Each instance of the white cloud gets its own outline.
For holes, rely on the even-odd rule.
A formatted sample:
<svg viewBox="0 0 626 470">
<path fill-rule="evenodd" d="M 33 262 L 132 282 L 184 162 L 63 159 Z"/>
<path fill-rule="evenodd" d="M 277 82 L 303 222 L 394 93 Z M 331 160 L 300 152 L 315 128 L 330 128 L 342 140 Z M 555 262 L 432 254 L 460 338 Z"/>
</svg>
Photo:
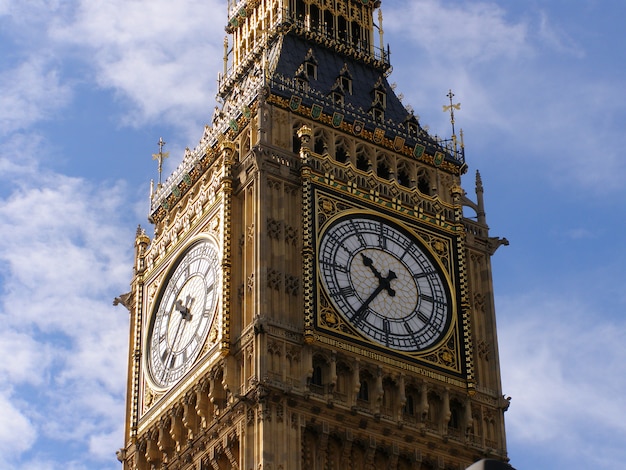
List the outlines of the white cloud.
<svg viewBox="0 0 626 470">
<path fill-rule="evenodd" d="M 384 28 L 403 31 L 415 41 L 415 46 L 426 51 L 428 55 L 450 62 L 479 62 L 505 59 L 510 60 L 530 52 L 527 40 L 528 25 L 524 22 L 514 23 L 507 22 L 505 17 L 506 11 L 493 3 L 481 2 L 460 3 L 456 5 L 447 5 L 437 0 L 413 0 L 393 5 L 391 10 L 387 10 L 387 5 L 382 5 L 385 9 Z M 410 22 L 405 21 L 407 17 L 411 18 Z"/>
<path fill-rule="evenodd" d="M 123 125 L 136 126 L 167 123 L 186 133 L 188 139 L 199 140 L 203 126 L 211 117 L 216 89 L 216 73 L 222 69 L 224 31 L 219 21 L 226 21 L 226 6 L 221 0 L 172 2 L 165 0 L 150 0 L 96 2 L 85 0 L 67 2 L 40 0 L 35 2 L 6 4 L 0 11 L 5 29 L 10 32 L 11 67 L 0 74 L 0 128 L 4 134 L 27 127 L 40 120 L 49 118 L 72 98 L 73 87 L 78 85 L 97 86 L 111 91 L 118 97 L 124 111 L 117 117 Z M 207 24 L 206 18 L 216 18 L 216 12 L 220 12 L 218 23 Z"/>
<path fill-rule="evenodd" d="M 58 71 L 50 62 L 43 58 L 34 57 L 10 70 L 0 73 L 0 121 L 0 135 L 6 135 L 17 130 L 23 129 L 43 119 L 49 118 L 60 108 L 68 102 L 71 95 L 70 89 L 61 82 Z"/>
<path fill-rule="evenodd" d="M 215 72 L 221 69 L 223 28 L 207 24 L 206 18 L 215 17 L 215 11 L 224 12 L 220 18 L 225 18 L 225 3 L 219 0 L 207 1 L 199 0 L 173 3 L 166 0 L 129 2 L 121 0 L 105 2 L 84 1 L 80 1 L 75 15 L 57 23 L 50 34 L 59 43 L 77 47 L 89 57 L 88 62 L 93 69 L 93 78 L 101 87 L 115 90 L 124 101 L 130 100 L 136 105 L 124 119 L 125 124 L 137 125 L 165 120 L 181 128 L 192 125 L 200 118 L 209 119 L 215 91 Z M 199 133 L 196 125 L 194 132 Z"/>
<path fill-rule="evenodd" d="M 118 183 L 94 187 L 83 179 L 64 176 L 39 167 L 33 159 L 26 158 L 27 166 L 5 163 L 9 156 L 2 156 L 0 166 L 11 171 L 5 175 L 10 182 L 18 174 L 17 185 L 10 187 L 8 194 L 0 199 L 0 232 L 4 236 L 0 248 L 0 262 L 3 266 L 2 293 L 0 299 L 0 317 L 3 327 L 0 337 L 0 353 L 14 360 L 0 366 L 0 376 L 5 386 L 0 398 L 0 413 L 14 424 L 11 434 L 0 434 L 0 449 L 11 448 L 12 454 L 1 452 L 7 460 L 2 468 L 10 468 L 11 462 L 33 446 L 41 447 L 44 441 L 62 449 L 70 443 L 82 442 L 85 449 L 89 446 L 89 454 L 84 454 L 85 462 L 106 458 L 111 461 L 114 450 L 122 444 L 121 427 L 126 379 L 128 313 L 122 308 L 111 307 L 113 297 L 128 290 L 131 273 L 132 226 L 125 221 L 124 201 L 129 198 L 124 185 Z M 19 444 L 15 443 L 16 430 L 24 430 Z M 115 448 L 102 448 L 114 441 L 119 442 Z"/>
<path fill-rule="evenodd" d="M 16 407 L 11 396 L 11 391 L 3 390 L 0 393 L 0 414 L 2 417 L 2 426 L 0 426 L 0 463 L 6 468 L 2 462 L 17 456 L 31 447 L 37 438 L 37 431 L 24 412 Z"/>
<path fill-rule="evenodd" d="M 117 427 L 112 429 L 112 431 L 107 433 L 95 433 L 90 436 L 88 445 L 90 453 L 103 461 L 112 459 L 112 450 L 116 450 L 122 447 L 123 444 L 120 440 L 120 436 L 122 436 L 124 431 L 124 426 L 122 424 Z M 124 413 L 119 413 L 118 418 L 122 417 Z M 118 419 L 118 423 L 122 422 Z"/>
<path fill-rule="evenodd" d="M 0 357 L 11 358 L 11 360 L 0 361 L 0 383 L 21 384 L 26 383 L 37 386 L 42 383 L 44 371 L 49 366 L 51 359 L 51 352 L 48 346 L 37 343 L 30 334 L 9 329 L 3 329 L 0 333 Z M 19 319 L 19 311 L 14 313 Z"/>
<path fill-rule="evenodd" d="M 536 295 L 517 298 L 499 299 L 499 335 L 504 391 L 513 398 L 511 407 L 507 414 L 507 429 L 509 438 L 537 449 L 551 450 L 555 454 L 571 455 L 572 459 L 590 464 L 595 454 L 608 456 L 615 442 L 626 440 L 626 424 L 620 411 L 626 409 L 626 398 L 622 392 L 626 384 L 626 324 L 618 314 L 613 321 L 605 312 L 595 311 L 594 305 L 570 295 L 567 300 Z M 624 450 L 621 455 L 611 455 L 615 469 L 626 456 Z"/>
<path fill-rule="evenodd" d="M 539 18 L 539 23 L 538 34 L 544 45 L 549 47 L 558 52 L 568 54 L 578 58 L 584 58 L 586 54 L 579 44 L 565 31 L 552 24 L 552 23 L 548 16 L 545 12 L 541 12 Z"/>
</svg>

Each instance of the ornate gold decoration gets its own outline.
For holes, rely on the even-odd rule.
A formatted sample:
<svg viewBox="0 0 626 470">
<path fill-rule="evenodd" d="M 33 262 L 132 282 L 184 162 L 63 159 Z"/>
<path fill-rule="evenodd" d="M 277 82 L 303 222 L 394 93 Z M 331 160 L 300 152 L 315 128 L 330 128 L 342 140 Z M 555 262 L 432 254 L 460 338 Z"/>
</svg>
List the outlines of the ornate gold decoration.
<svg viewBox="0 0 626 470">
<path fill-rule="evenodd" d="M 339 321 L 338 317 L 332 308 L 326 308 L 322 311 L 320 316 L 324 325 L 334 329 L 338 325 Z"/>
<path fill-rule="evenodd" d="M 401 355 L 409 360 L 414 360 L 444 369 L 457 374 L 461 374 L 461 361 L 460 338 L 457 331 L 459 318 L 454 314 L 449 335 L 445 342 L 429 352 L 423 353 L 399 353 L 390 349 L 387 353 L 396 356 Z M 366 203 L 358 204 L 356 201 L 340 195 L 333 195 L 316 186 L 313 192 L 316 210 L 316 224 L 314 229 L 318 234 L 328 221 L 346 211 L 360 211 L 369 209 L 371 205 Z M 316 318 L 319 332 L 325 331 L 345 337 L 348 342 L 352 341 L 363 342 L 363 338 L 335 311 L 325 293 L 319 286 L 316 293 L 318 301 L 318 310 Z M 417 223 L 425 218 L 421 215 L 412 223 L 405 221 L 432 249 L 439 259 L 453 283 L 455 283 L 454 262 L 452 251 L 452 239 L 456 236 L 453 230 L 448 237 L 439 234 L 422 224 Z M 382 346 L 372 346 L 373 349 L 386 350 Z M 440 212 L 443 212 L 443 205 L 440 204 Z M 315 336 L 319 340 L 321 335 Z M 324 181 L 330 181 L 327 177 Z M 346 349 L 350 349 L 346 344 Z"/>
<path fill-rule="evenodd" d="M 379 132 L 375 136 L 375 132 L 363 128 L 359 134 L 360 141 L 366 141 L 413 160 L 418 160 L 453 175 L 458 176 L 464 174 L 467 170 L 466 166 L 451 162 L 446 159 L 436 164 L 434 154 L 429 154 L 425 152 L 426 146 L 420 144 L 420 151 L 418 154 L 414 145 L 410 146 L 406 143 L 398 150 L 393 146 L 398 144 L 395 138 L 387 137 Z M 289 108 L 290 100 L 277 95 L 271 94 L 268 98 L 268 103 L 274 104 L 283 109 L 288 110 L 294 114 L 307 118 L 311 117 L 311 108 L 301 104 L 295 113 Z M 322 112 L 316 122 L 329 127 L 333 127 L 333 114 Z M 354 126 L 357 122 L 353 123 L 344 119 L 338 129 L 349 135 L 354 135 Z M 290 83 L 291 79 L 284 78 L 283 80 Z"/>
<path fill-rule="evenodd" d="M 158 144 L 159 148 L 159 153 L 152 155 L 153 159 L 158 161 L 158 187 L 160 188 L 162 185 L 162 170 L 163 160 L 169 157 L 169 152 L 163 152 L 163 147 L 167 144 L 160 136 Z"/>
</svg>

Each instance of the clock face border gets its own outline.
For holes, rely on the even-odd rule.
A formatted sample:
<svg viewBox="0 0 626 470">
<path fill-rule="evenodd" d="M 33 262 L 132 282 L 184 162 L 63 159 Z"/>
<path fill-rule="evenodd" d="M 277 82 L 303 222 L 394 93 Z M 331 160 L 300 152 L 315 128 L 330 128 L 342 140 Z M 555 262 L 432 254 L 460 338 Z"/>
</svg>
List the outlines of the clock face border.
<svg viewBox="0 0 626 470">
<path fill-rule="evenodd" d="M 395 360 L 408 361 L 460 377 L 465 375 L 465 357 L 468 353 L 463 345 L 464 329 L 458 308 L 461 300 L 459 291 L 460 277 L 457 237 L 454 233 L 387 209 L 378 207 L 348 195 L 324 188 L 313 184 L 312 191 L 312 202 L 314 207 L 312 232 L 315 257 L 313 276 L 314 290 L 314 299 L 312 324 L 315 338 L 323 343 L 333 344 L 337 347 L 370 357 L 373 351 L 379 351 L 390 357 L 392 364 Z M 442 277 L 450 304 L 446 330 L 438 340 L 427 348 L 417 351 L 405 351 L 391 348 L 370 339 L 354 328 L 342 313 L 336 311 L 335 306 L 322 283 L 319 263 L 321 238 L 326 231 L 335 221 L 347 216 L 376 218 L 398 227 L 418 242 L 421 251 L 425 253 L 434 264 Z M 432 248 L 440 242 L 442 243 L 442 250 Z"/>
<path fill-rule="evenodd" d="M 333 218 L 328 222 L 319 237 L 318 248 L 318 280 L 335 309 L 359 335 L 384 347 L 407 353 L 420 353 L 434 347 L 442 341 L 448 333 L 452 318 L 453 305 L 450 284 L 441 266 L 425 244 L 413 233 L 395 221 L 370 212 L 348 212 Z"/>
<path fill-rule="evenodd" d="M 142 349 L 144 357 L 145 376 L 151 388 L 157 391 L 167 391 L 182 380 L 198 364 L 206 350 L 207 342 L 217 319 L 218 311 L 221 300 L 221 290 L 222 276 L 220 268 L 221 264 L 221 252 L 219 248 L 219 244 L 213 236 L 204 233 L 190 240 L 174 257 L 170 265 L 162 276 L 158 290 L 150 308 L 146 326 L 147 327 Z M 160 380 L 156 378 L 152 358 L 154 329 L 160 316 L 164 316 L 167 309 L 167 315 L 184 317 L 185 312 L 192 316 L 191 321 L 195 315 L 204 324 L 199 337 L 196 331 L 191 340 L 198 343 L 193 355 L 176 368 L 183 368 L 172 380 Z M 212 245 L 207 249 L 215 258 L 207 259 L 208 267 L 204 275 L 211 272 L 214 277 L 212 285 L 208 294 L 213 297 L 210 308 L 206 311 L 206 298 L 201 310 L 197 310 L 191 301 L 187 302 L 183 299 L 178 299 L 182 292 L 186 298 L 188 293 L 183 291 L 190 289 L 198 290 L 200 284 L 203 280 L 192 279 L 197 273 L 192 272 L 192 276 L 182 279 L 183 275 L 178 273 L 179 268 L 198 246 L 203 244 Z M 161 304 L 172 296 L 172 302 L 182 300 L 181 306 L 170 305 L 168 309 Z M 178 286 L 173 286 L 169 284 L 178 279 Z M 181 324 L 184 320 L 177 319 Z M 176 349 L 174 344 L 171 350 Z M 176 354 L 182 353 L 176 350 Z"/>
</svg>

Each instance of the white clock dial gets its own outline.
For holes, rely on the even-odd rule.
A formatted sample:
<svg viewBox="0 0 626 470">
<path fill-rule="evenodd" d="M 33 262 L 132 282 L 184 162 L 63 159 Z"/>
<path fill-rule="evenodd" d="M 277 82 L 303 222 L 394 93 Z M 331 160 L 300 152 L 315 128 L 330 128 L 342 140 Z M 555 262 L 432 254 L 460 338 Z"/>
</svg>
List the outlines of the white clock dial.
<svg viewBox="0 0 626 470">
<path fill-rule="evenodd" d="M 209 331 L 215 317 L 219 290 L 219 252 L 217 246 L 212 240 L 202 239 L 192 245 L 176 263 L 174 270 L 167 278 L 166 283 L 159 296 L 157 305 L 150 322 L 147 345 L 148 367 L 152 381 L 159 387 L 165 388 L 177 382 L 194 364 L 207 340 Z"/>
<path fill-rule="evenodd" d="M 387 347 L 403 351 L 420 351 L 435 345 L 447 332 L 451 319 L 451 303 L 448 285 L 444 275 L 430 254 L 410 232 L 396 224 L 373 215 L 343 216 L 332 222 L 322 235 L 319 247 L 319 279 L 337 311 L 365 337 Z"/>
</svg>

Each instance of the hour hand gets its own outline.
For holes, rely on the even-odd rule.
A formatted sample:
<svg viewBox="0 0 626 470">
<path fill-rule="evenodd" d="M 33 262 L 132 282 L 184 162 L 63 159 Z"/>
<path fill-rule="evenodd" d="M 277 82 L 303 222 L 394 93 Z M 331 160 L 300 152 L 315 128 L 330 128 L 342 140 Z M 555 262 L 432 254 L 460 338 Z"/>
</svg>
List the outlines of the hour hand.
<svg viewBox="0 0 626 470">
<path fill-rule="evenodd" d="M 367 268 L 368 266 L 378 280 L 379 280 L 383 279 L 380 273 L 373 265 L 373 260 L 363 253 L 361 253 L 363 261 L 363 263 Z"/>
<path fill-rule="evenodd" d="M 377 289 L 377 293 L 382 290 L 386 290 L 391 297 L 395 296 L 395 290 L 391 288 L 391 280 L 398 278 L 394 271 L 390 270 L 389 271 L 385 279 L 378 270 L 374 267 L 372 259 L 367 256 L 363 253 L 361 253 L 364 265 L 370 268 L 370 269 L 379 281 L 379 289 Z"/>
<path fill-rule="evenodd" d="M 181 315 L 181 316 L 183 320 L 190 320 L 191 318 L 191 314 L 189 308 L 183 304 L 181 299 L 178 299 L 175 303 L 175 309 L 182 314 Z"/>
</svg>

